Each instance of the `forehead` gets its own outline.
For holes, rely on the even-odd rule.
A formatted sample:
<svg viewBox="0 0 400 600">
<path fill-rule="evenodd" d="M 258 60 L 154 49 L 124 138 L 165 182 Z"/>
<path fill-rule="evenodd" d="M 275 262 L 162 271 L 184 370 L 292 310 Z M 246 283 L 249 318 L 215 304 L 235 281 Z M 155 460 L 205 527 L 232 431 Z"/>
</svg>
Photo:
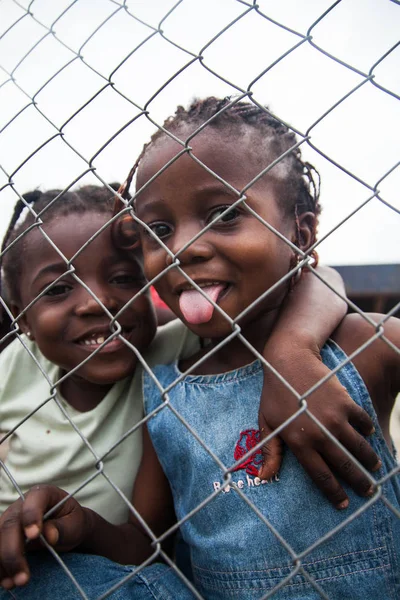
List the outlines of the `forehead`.
<svg viewBox="0 0 400 600">
<path fill-rule="evenodd" d="M 96 235 L 112 215 L 98 213 L 92 211 L 82 214 L 76 213 L 56 217 L 43 225 L 43 229 L 52 242 L 49 242 L 38 229 L 31 230 L 24 241 L 24 257 L 22 271 L 22 276 L 33 278 L 47 265 L 54 265 L 56 269 L 63 270 L 66 264 L 63 258 L 70 260 L 84 247 L 77 257 L 73 259 L 73 264 L 82 276 L 87 272 L 100 269 L 110 262 L 123 261 L 134 263 L 137 268 L 141 270 L 140 261 L 134 256 L 123 250 L 118 249 L 112 244 L 111 227 L 107 227 L 100 234 Z M 86 247 L 85 245 L 92 236 L 96 236 Z"/>
<path fill-rule="evenodd" d="M 51 241 L 50 243 L 37 227 L 27 235 L 25 246 L 25 251 L 28 259 L 34 253 L 36 261 L 42 255 L 49 253 L 57 253 L 56 247 L 69 261 L 90 238 L 96 234 L 112 215 L 103 214 L 90 211 L 86 213 L 73 213 L 65 215 L 58 215 L 52 218 L 47 222 L 44 214 L 44 222 L 42 229 Z M 105 251 L 109 250 L 111 243 L 110 229 L 108 228 L 99 235 Z M 92 244 L 90 244 L 82 251 L 89 254 Z"/>
<path fill-rule="evenodd" d="M 151 184 L 152 189 L 159 187 L 167 187 L 172 191 L 174 187 L 180 187 L 186 183 L 194 184 L 204 182 L 216 182 L 215 174 L 239 191 L 249 184 L 271 162 L 265 151 L 261 152 L 257 146 L 258 135 L 249 135 L 244 129 L 237 137 L 231 132 L 210 129 L 202 132 L 190 141 L 193 155 L 206 166 L 208 170 L 201 166 L 187 153 L 180 156 Z M 181 152 L 183 147 L 175 141 L 165 136 L 155 142 L 146 152 L 138 169 L 137 182 L 137 189 L 141 188 L 162 168 Z M 269 174 L 261 179 L 254 185 L 253 189 L 266 185 L 270 186 L 273 181 L 273 175 Z M 141 202 L 138 196 L 137 203 Z"/>
</svg>

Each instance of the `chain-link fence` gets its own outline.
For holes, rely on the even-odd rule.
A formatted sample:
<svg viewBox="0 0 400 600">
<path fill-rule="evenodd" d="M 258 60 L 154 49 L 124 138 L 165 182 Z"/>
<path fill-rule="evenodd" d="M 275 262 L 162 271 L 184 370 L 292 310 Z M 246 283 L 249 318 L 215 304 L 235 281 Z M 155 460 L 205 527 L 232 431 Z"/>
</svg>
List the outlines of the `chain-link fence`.
<svg viewBox="0 0 400 600">
<path fill-rule="evenodd" d="M 247 362 L 266 360 L 243 336 L 238 316 L 232 319 L 220 308 L 221 289 L 208 302 L 203 286 L 217 283 L 217 275 L 199 283 L 188 274 L 183 257 L 220 220 L 232 215 L 232 207 L 242 209 L 299 258 L 282 280 L 287 282 L 303 265 L 323 281 L 309 260 L 313 248 L 333 262 L 382 261 L 398 262 L 399 203 L 397 193 L 399 172 L 397 123 L 400 95 L 398 60 L 399 2 L 314 1 L 299 9 L 296 2 L 247 2 L 243 0 L 166 2 L 4 0 L 0 2 L 1 143 L 0 186 L 4 225 L 17 200 L 21 205 L 3 251 L 2 302 L 4 317 L 2 347 L 17 340 L 4 351 L 1 418 L 1 510 L 37 483 L 54 483 L 116 524 L 133 514 L 153 541 L 154 555 L 134 570 L 93 597 L 77 579 L 73 568 L 43 541 L 75 586 L 77 598 L 111 598 L 154 558 L 166 561 L 194 597 L 298 598 L 306 585 L 306 598 L 334 598 L 329 584 L 352 571 L 342 554 L 331 567 L 321 549 L 329 546 L 364 515 L 370 514 L 383 545 L 391 535 L 379 528 L 380 509 L 399 517 L 399 510 L 385 486 L 396 488 L 397 467 L 390 466 L 376 478 L 357 463 L 376 488 L 373 497 L 361 500 L 356 510 L 337 512 L 317 539 L 311 535 L 319 518 L 300 504 L 282 533 L 282 514 L 270 507 L 266 513 L 250 493 L 258 487 L 275 498 L 274 484 L 263 486 L 255 468 L 243 471 L 262 446 L 256 430 L 237 431 L 237 445 L 228 463 L 219 456 L 209 431 L 174 402 L 174 391 L 187 381 L 201 387 L 203 376 L 186 379 L 181 372 L 159 384 L 152 371 L 155 364 L 189 356 L 198 349 L 198 340 L 173 325 L 148 360 L 144 292 L 166 280 L 165 273 L 180 274 L 180 293 L 189 286 L 197 290 L 196 303 L 210 305 L 232 331 L 217 348 L 240 341 L 247 350 Z M 203 231 L 194 233 L 176 248 L 169 247 L 165 231 L 140 218 L 166 268 L 138 291 L 137 263 L 115 274 L 99 258 L 111 245 L 108 225 L 129 214 L 152 182 L 178 165 L 183 156 L 232 195 L 229 204 L 223 198 Z M 221 114 L 245 101 L 265 115 L 272 115 L 298 137 L 276 160 L 259 166 L 254 150 L 254 172 L 239 187 L 206 161 L 196 145 L 213 125 L 214 116 L 188 130 L 166 132 L 163 120 L 180 104 L 187 105 L 194 95 L 226 98 L 216 108 Z M 302 252 L 246 202 L 247 194 L 277 165 L 276 171 L 297 148 L 323 173 L 322 215 L 318 240 Z M 142 424 L 162 428 L 174 417 L 175 434 L 182 442 L 175 451 L 164 449 L 178 464 L 163 463 L 166 472 L 189 469 L 186 455 L 204 453 L 202 465 L 211 465 L 209 477 L 187 475 L 182 489 L 190 489 L 190 501 L 176 507 L 179 520 L 159 534 L 152 531 L 131 502 L 132 487 L 141 460 Z M 106 197 L 112 196 L 134 162 L 156 129 L 176 144 L 172 157 L 153 142 L 166 164 L 158 164 L 137 198 L 132 188 L 116 217 L 107 206 L 91 223 L 91 235 L 74 250 L 85 214 L 84 205 L 68 207 L 69 193 L 84 185 L 106 186 Z M 208 595 L 179 569 L 160 544 L 181 527 L 186 542 L 193 543 L 192 527 L 232 559 L 244 552 L 254 557 L 254 570 L 243 579 L 243 570 L 227 592 L 225 574 L 215 572 Z M 85 296 L 79 317 L 94 315 L 98 323 L 78 332 L 69 330 L 72 308 L 56 309 L 66 287 Z M 349 355 L 354 361 L 378 339 L 398 357 L 399 350 L 383 331 L 389 317 L 398 315 L 399 305 L 377 323 L 363 314 L 370 331 L 369 339 Z M 238 550 L 247 518 L 256 522 L 283 561 L 272 565 L 251 538 Z M 90 260 L 122 289 L 117 306 L 99 291 Z M 298 401 L 298 410 L 277 432 L 305 414 L 318 424 L 306 400 L 327 381 L 325 377 L 302 395 L 286 384 Z M 374 559 L 361 547 L 355 568 L 361 577 L 386 569 L 374 549 Z M 143 421 L 140 368 L 149 374 L 145 389 L 156 386 L 163 403 L 147 406 L 150 416 Z M 89 405 L 84 397 L 95 392 L 81 380 L 92 382 L 91 365 L 105 370 L 96 398 Z M 74 211 L 78 215 L 61 248 L 54 241 Z M 312 482 L 290 492 L 293 498 L 313 498 Z M 65 347 L 58 351 L 58 335 L 80 349 L 64 359 Z M 18 286 L 22 276 L 29 289 L 16 301 L 10 289 Z M 229 530 L 232 514 L 238 523 L 232 539 L 223 540 L 224 522 Z M 41 200 L 36 188 L 56 190 L 42 207 Z M 350 361 L 342 356 L 330 367 L 339 374 Z M 39 249 L 34 261 L 29 256 L 30 235 Z M 201 373 L 209 354 L 189 368 Z M 208 578 L 194 562 L 195 582 Z M 139 327 L 137 314 L 143 320 L 140 341 L 130 334 Z M 64 203 L 59 221 L 52 219 L 53 208 Z M 393 570 L 400 557 L 384 555 Z M 229 498 L 228 509 L 208 509 Z M 243 307 L 240 318 L 250 315 L 254 305 Z M 26 215 L 30 216 L 24 231 L 17 229 Z M 10 597 L 19 598 L 23 588 L 10 591 Z M 261 297 L 273 297 L 278 284 Z M 59 581 L 53 580 L 55 598 Z M 363 313 L 349 301 L 352 311 Z M 210 552 L 210 565 L 218 564 Z M 155 231 L 162 242 L 153 242 Z M 358 597 L 354 588 L 347 597 Z M 219 513 L 221 523 L 211 522 Z"/>
</svg>

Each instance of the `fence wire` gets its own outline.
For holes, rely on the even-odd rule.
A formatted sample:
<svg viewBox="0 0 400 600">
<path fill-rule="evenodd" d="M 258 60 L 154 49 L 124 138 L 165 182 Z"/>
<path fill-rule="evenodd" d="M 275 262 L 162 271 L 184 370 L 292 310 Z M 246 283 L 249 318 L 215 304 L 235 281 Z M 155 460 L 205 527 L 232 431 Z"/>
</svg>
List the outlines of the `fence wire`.
<svg viewBox="0 0 400 600">
<path fill-rule="evenodd" d="M 58 388 L 82 367 L 81 363 L 64 374 L 48 372 L 20 328 L 26 314 L 48 291 L 54 283 L 45 287 L 19 315 L 13 315 L 5 297 L 0 298 L 4 313 L 12 321 L 9 329 L 3 332 L 3 346 L 17 338 L 46 382 L 48 393 L 9 428 L 0 423 L 0 447 L 16 449 L 19 431 L 45 407 L 54 406 L 80 441 L 80 452 L 90 455 L 90 469 L 68 493 L 81 501 L 90 496 L 93 483 L 111 489 L 107 502 L 120 503 L 125 518 L 131 511 L 152 540 L 154 555 L 96 599 L 107 598 L 156 558 L 167 562 L 198 599 L 203 597 L 161 547 L 162 541 L 228 491 L 237 495 L 258 517 L 286 553 L 291 567 L 276 585 L 260 591 L 259 599 L 278 597 L 280 590 L 302 578 L 318 597 L 328 598 L 323 581 L 316 581 L 310 569 L 310 554 L 371 507 L 383 502 L 399 517 L 398 511 L 385 496 L 382 484 L 398 475 L 398 468 L 375 480 L 308 409 L 307 398 L 379 337 L 399 354 L 399 350 L 384 335 L 384 324 L 390 315 L 398 315 L 399 303 L 378 324 L 347 299 L 348 305 L 371 325 L 371 338 L 305 394 L 298 393 L 281 375 L 276 374 L 298 400 L 298 410 L 271 437 L 305 414 L 365 473 L 377 492 L 339 524 L 298 552 L 241 488 L 232 484 L 232 472 L 262 445 L 260 441 L 232 464 L 224 464 L 182 414 L 169 401 L 169 394 L 185 375 L 180 375 L 170 386 L 162 387 L 146 359 L 124 335 L 124 315 L 163 274 L 151 281 L 115 314 L 75 272 L 75 261 L 109 225 L 110 219 L 72 258 L 67 260 L 46 231 L 46 209 L 39 212 L 24 198 L 26 175 L 39 186 L 64 188 L 53 201 L 62 203 L 64 193 L 83 183 L 97 183 L 115 194 L 107 162 L 116 152 L 120 166 L 116 177 L 121 181 L 147 138 L 147 131 L 162 130 L 165 113 L 159 106 L 172 104 L 167 94 L 193 71 L 230 97 L 230 105 L 245 99 L 262 109 L 268 100 L 257 91 L 265 80 L 271 88 L 285 86 L 279 70 L 301 52 L 324 60 L 338 73 L 330 103 L 312 104 L 313 84 L 305 83 L 311 107 L 302 123 L 289 123 L 278 107 L 271 113 L 297 135 L 299 147 L 326 162 L 338 178 L 344 177 L 357 185 L 356 202 L 350 202 L 338 221 L 329 225 L 311 249 L 299 254 L 299 262 L 286 277 L 287 281 L 303 265 L 321 280 L 310 259 L 311 253 L 370 206 L 378 204 L 398 223 L 399 209 L 391 194 L 385 195 L 385 184 L 398 176 L 400 161 L 396 157 L 364 169 L 354 169 L 345 146 L 352 142 L 342 133 L 344 161 L 319 130 L 352 101 L 356 109 L 361 89 L 373 90 L 378 96 L 398 103 L 400 96 L 393 80 L 380 74 L 395 71 L 400 41 L 391 42 L 367 64 L 362 57 L 374 32 L 367 31 L 359 60 L 353 61 L 338 50 L 334 53 L 323 28 L 352 2 L 311 3 L 306 15 L 313 15 L 308 22 L 294 23 L 289 6 L 278 11 L 276 3 L 226 0 L 214 16 L 212 4 L 189 0 L 147 3 L 109 0 L 98 2 L 29 0 L 1 0 L 0 5 L 0 95 L 12 99 L 1 116 L 0 141 L 2 145 L 0 193 L 10 204 L 20 200 L 34 217 L 32 226 L 2 251 L 2 259 L 16 243 L 23 255 L 25 236 L 34 228 L 65 262 L 65 270 L 55 281 L 69 276 L 95 301 L 109 321 L 110 337 L 102 339 L 84 362 L 89 362 L 112 340 L 119 340 L 137 356 L 142 367 L 158 387 L 165 403 L 145 417 L 134 415 L 118 439 L 108 438 L 106 446 L 90 441 L 77 423 L 77 413 L 63 400 Z M 128 462 L 121 467 L 122 477 L 117 475 L 115 456 L 138 434 L 143 424 L 164 411 L 170 411 L 221 471 L 221 480 L 203 501 L 167 531 L 157 537 L 130 501 L 129 487 L 121 484 Z M 240 206 L 246 201 L 246 191 L 276 164 L 270 164 L 240 191 L 214 172 L 191 151 L 191 141 L 210 124 L 206 121 L 192 136 L 177 140 L 181 147 L 170 164 L 186 153 L 234 194 Z M 233 332 L 218 348 L 237 338 L 264 364 L 272 368 L 242 334 L 239 322 L 254 306 L 249 306 L 233 320 L 213 301 L 214 310 L 225 317 Z M 206 298 L 204 291 L 186 274 L 179 257 L 204 233 L 204 229 L 174 253 L 160 240 L 160 245 L 170 257 L 166 270 L 175 270 Z M 9 467 L 6 448 L 0 461 L 2 484 L 9 479 L 17 497 L 25 497 L 17 469 Z M 254 59 L 240 70 L 237 63 L 241 49 L 252 45 L 254 32 L 265 26 L 265 42 L 254 50 Z M 62 558 L 44 541 L 76 588 L 76 597 L 90 598 Z M 67 74 L 73 69 L 89 82 L 87 90 L 70 88 L 66 95 Z M 196 20 L 201 13 L 214 25 L 201 36 Z M 129 211 L 136 197 L 132 191 L 123 209 L 114 219 Z M 278 236 L 279 232 L 246 205 L 258 221 Z M 235 39 L 222 63 L 214 58 L 223 56 L 226 39 Z M 376 130 L 366 124 L 371 148 L 377 139 Z M 268 37 L 280 34 L 284 41 L 271 48 Z M 52 453 L 50 436 L 43 442 L 45 453 Z M 300 88 L 292 90 L 292 102 L 306 91 Z M 397 1 L 387 1 L 387 5 L 400 11 Z M 96 112 L 98 102 L 103 102 L 103 113 Z M 199 366 L 207 359 L 208 353 L 191 368 Z M 375 2 L 377 20 L 382 3 Z M 397 125 L 391 122 L 385 126 L 392 131 Z M 18 588 L 9 597 L 19 598 Z M 71 176 L 67 184 L 63 170 Z M 303 77 L 313 78 L 305 69 Z M 383 121 L 383 113 L 373 117 Z M 58 176 L 63 186 L 54 184 Z M 359 6 L 360 21 L 364 10 Z M 291 527 L 296 528 L 296 514 Z"/>
</svg>

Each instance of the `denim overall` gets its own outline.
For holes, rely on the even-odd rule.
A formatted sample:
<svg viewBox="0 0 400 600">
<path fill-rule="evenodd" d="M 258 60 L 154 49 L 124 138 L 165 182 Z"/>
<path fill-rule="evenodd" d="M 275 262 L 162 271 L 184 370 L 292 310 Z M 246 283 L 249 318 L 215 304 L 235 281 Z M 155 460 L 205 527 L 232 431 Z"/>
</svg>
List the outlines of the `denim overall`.
<svg viewBox="0 0 400 600">
<path fill-rule="evenodd" d="M 207 499 L 212 499 L 181 525 L 181 532 L 190 549 L 195 586 L 205 600 L 257 600 L 270 593 L 273 600 L 316 600 L 324 597 L 308 582 L 310 577 L 330 600 L 400 600 L 400 521 L 381 499 L 351 521 L 352 516 L 368 502 L 345 487 L 350 500 L 350 507 L 341 512 L 332 507 L 311 481 L 290 451 L 286 447 L 281 470 L 272 482 L 262 483 L 257 477 L 260 460 L 260 452 L 244 462 L 239 459 L 258 441 L 257 415 L 262 385 L 262 368 L 258 361 L 235 371 L 212 376 L 188 376 L 169 392 L 170 402 L 147 422 L 154 446 L 171 485 L 178 520 Z M 106 597 L 110 600 L 193 600 L 194 596 L 172 568 L 158 562 L 145 568 Z M 70 579 L 50 555 L 29 554 L 33 580 L 28 585 L 9 592 L 0 589 L 0 600 L 74 600 L 82 597 Z M 103 557 L 72 553 L 61 556 L 90 600 L 98 598 L 135 572 L 135 567 L 115 563 Z M 368 412 L 374 421 L 376 432 L 367 439 L 382 460 L 382 469 L 375 475 L 379 479 L 396 467 L 396 463 L 385 442 L 366 388 L 355 368 L 349 362 L 337 375 L 354 400 Z M 145 409 L 148 414 L 161 406 L 160 391 L 147 375 L 144 384 Z M 331 370 L 347 358 L 334 342 L 329 342 L 322 350 L 323 361 Z M 390 477 L 382 486 L 382 493 L 396 509 L 400 509 L 400 493 L 398 477 Z M 155 367 L 154 372 L 164 389 L 182 374 L 175 365 Z M 237 464 L 228 486 L 223 479 L 221 465 L 228 467 Z M 177 410 L 207 447 L 198 441 L 171 409 Z M 301 563 L 306 575 L 293 562 L 291 552 L 302 553 Z M 247 502 L 256 508 L 281 538 L 279 539 Z M 330 535 L 333 529 L 344 524 L 343 528 Z"/>
<path fill-rule="evenodd" d="M 330 536 L 330 532 L 351 518 L 368 500 L 357 496 L 347 487 L 350 507 L 340 512 L 332 507 L 307 476 L 292 453 L 286 448 L 280 473 L 270 482 L 263 483 L 256 475 L 262 459 L 259 452 L 240 464 L 240 457 L 258 441 L 257 416 L 263 379 L 261 363 L 257 361 L 238 370 L 219 375 L 187 376 L 169 392 L 170 405 L 166 404 L 148 423 L 151 438 L 172 489 L 177 518 L 181 519 L 218 491 L 216 495 L 181 526 L 182 537 L 190 547 L 195 586 L 207 600 L 233 599 L 256 600 L 280 584 L 283 586 L 272 597 L 281 600 L 313 600 L 322 597 L 306 578 L 311 577 L 331 600 L 395 600 L 400 598 L 400 521 L 381 499 Z M 339 371 L 338 377 L 356 403 L 364 408 L 374 420 L 376 433 L 367 439 L 382 460 L 382 467 L 375 477 L 381 478 L 395 467 L 396 463 L 385 442 L 366 388 L 354 366 L 350 362 Z M 150 377 L 146 375 L 144 383 L 145 411 L 149 414 L 161 404 L 160 392 Z M 332 370 L 347 357 L 334 342 L 328 342 L 321 351 L 323 362 Z M 154 373 L 164 389 L 182 375 L 175 364 L 155 367 Z M 399 478 L 391 477 L 382 486 L 383 495 L 399 510 L 400 506 Z M 230 467 L 239 461 L 237 470 L 233 470 L 231 482 L 224 488 L 221 464 Z M 301 570 L 285 583 L 286 578 L 296 571 L 291 552 L 302 553 L 301 563 L 306 575 Z M 204 444 L 200 443 L 175 414 L 176 410 Z M 269 522 L 271 528 L 258 516 L 249 503 Z"/>
</svg>

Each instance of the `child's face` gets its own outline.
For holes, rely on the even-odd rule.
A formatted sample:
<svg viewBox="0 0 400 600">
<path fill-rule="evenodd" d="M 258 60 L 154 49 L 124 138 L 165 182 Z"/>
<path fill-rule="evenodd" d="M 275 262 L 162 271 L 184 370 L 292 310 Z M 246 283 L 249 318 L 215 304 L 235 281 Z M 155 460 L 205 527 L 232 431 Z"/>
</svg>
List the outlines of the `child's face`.
<svg viewBox="0 0 400 600">
<path fill-rule="evenodd" d="M 65 275 L 43 296 L 31 307 L 20 321 L 21 328 L 25 331 L 29 330 L 44 356 L 67 372 L 73 369 L 92 354 L 111 334 L 109 318 L 91 295 L 70 275 Z M 114 316 L 144 285 L 144 276 L 140 264 L 130 255 L 113 247 L 109 227 L 72 261 L 76 274 Z M 35 299 L 38 294 L 67 270 L 65 262 L 36 229 L 28 234 L 23 269 L 19 282 L 21 305 L 13 307 L 15 314 Z M 101 385 L 110 384 L 133 373 L 137 362 L 134 352 L 118 339 L 114 339 L 77 371 L 76 377 Z M 106 223 L 106 216 L 92 212 L 82 214 L 72 214 L 49 222 L 43 229 L 65 257 L 69 259 Z M 118 317 L 123 336 L 141 351 L 150 344 L 155 332 L 155 322 L 153 309 L 148 295 L 142 295 Z"/>
<path fill-rule="evenodd" d="M 289 271 L 293 250 L 264 225 L 244 207 L 238 206 L 202 235 L 178 256 L 182 268 L 230 317 L 235 318 Z M 238 197 L 185 153 L 136 197 L 136 215 L 153 230 L 174 254 L 238 198 Z M 192 287 L 177 269 L 172 269 L 154 285 L 170 309 L 201 337 L 222 337 L 231 331 L 231 325 L 197 292 L 185 292 Z M 243 189 L 263 168 L 254 159 L 249 142 L 218 137 L 214 132 L 198 135 L 191 142 L 193 153 L 213 171 L 238 190 Z M 271 176 L 246 191 L 248 205 L 267 222 L 293 242 L 296 237 L 294 217 L 289 218 L 278 205 Z M 138 172 L 137 189 L 141 187 L 182 148 L 175 142 L 164 139 L 146 153 Z M 150 280 L 163 271 L 168 263 L 166 251 L 142 229 L 142 241 L 146 276 Z M 288 286 L 287 281 L 271 293 L 248 315 L 239 321 L 243 325 L 265 316 L 270 320 L 286 294 Z"/>
</svg>

